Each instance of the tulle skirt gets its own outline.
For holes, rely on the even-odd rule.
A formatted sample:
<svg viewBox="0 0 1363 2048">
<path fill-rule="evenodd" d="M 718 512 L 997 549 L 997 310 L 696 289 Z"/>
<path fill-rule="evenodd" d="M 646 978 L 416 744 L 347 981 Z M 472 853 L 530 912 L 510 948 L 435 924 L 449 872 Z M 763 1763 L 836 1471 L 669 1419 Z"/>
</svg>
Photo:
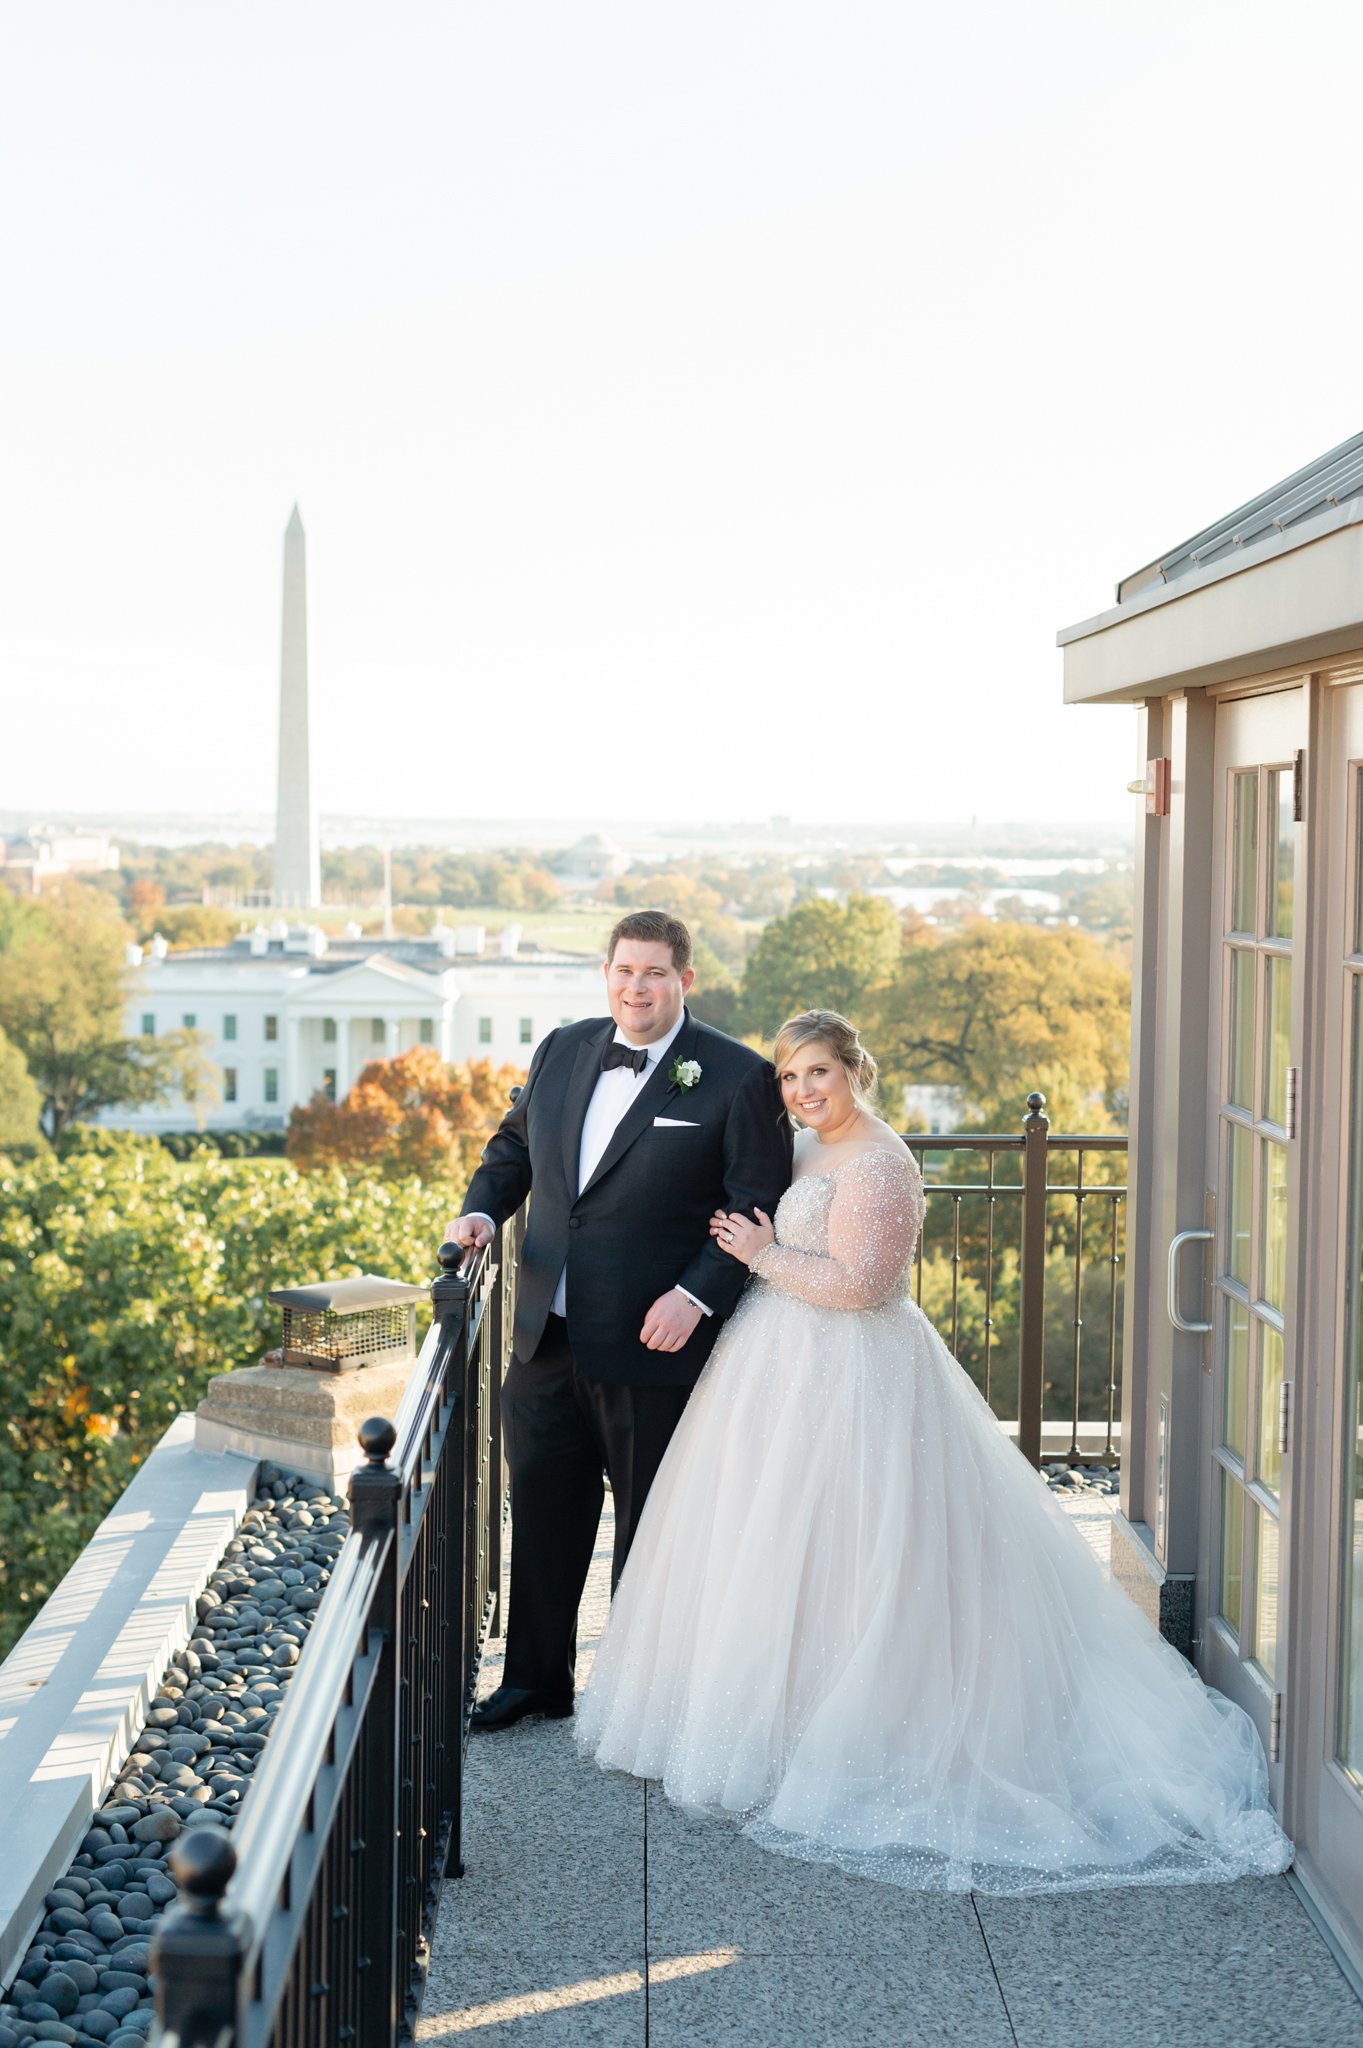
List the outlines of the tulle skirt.
<svg viewBox="0 0 1363 2048">
<path fill-rule="evenodd" d="M 915 1888 L 1001 1892 L 1218 1881 L 1284 1870 L 1293 1854 L 1269 1807 L 1266 1764 L 1255 1728 L 1241 1709 L 1209 1690 L 1119 1590 L 1013 1445 L 923 1313 L 906 1298 L 867 1313 L 819 1311 L 759 1281 L 749 1287 L 690 1401 L 652 1490 L 577 1717 L 577 1743 L 603 1765 L 657 1781 L 686 1810 L 737 1815 L 769 1847 Z"/>
</svg>

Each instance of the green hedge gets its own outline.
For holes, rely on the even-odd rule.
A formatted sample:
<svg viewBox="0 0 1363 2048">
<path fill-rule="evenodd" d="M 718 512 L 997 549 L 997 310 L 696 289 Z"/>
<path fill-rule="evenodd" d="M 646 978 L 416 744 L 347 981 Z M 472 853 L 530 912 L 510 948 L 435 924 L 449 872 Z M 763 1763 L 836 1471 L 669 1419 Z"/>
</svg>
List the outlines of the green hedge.
<svg viewBox="0 0 1363 2048">
<path fill-rule="evenodd" d="M 0 1161 L 0 1365 L 6 1397 L 0 1436 L 0 1657 L 54 1587 L 171 1419 L 198 1401 L 212 1373 L 256 1362 L 278 1335 L 278 1319 L 264 1299 L 275 1286 L 371 1270 L 418 1283 L 434 1275 L 436 1248 L 463 1192 L 457 1183 L 380 1182 L 331 1171 L 304 1176 L 284 1160 L 231 1161 L 202 1145 L 180 1162 L 156 1139 L 93 1131 L 58 1155 Z"/>
</svg>

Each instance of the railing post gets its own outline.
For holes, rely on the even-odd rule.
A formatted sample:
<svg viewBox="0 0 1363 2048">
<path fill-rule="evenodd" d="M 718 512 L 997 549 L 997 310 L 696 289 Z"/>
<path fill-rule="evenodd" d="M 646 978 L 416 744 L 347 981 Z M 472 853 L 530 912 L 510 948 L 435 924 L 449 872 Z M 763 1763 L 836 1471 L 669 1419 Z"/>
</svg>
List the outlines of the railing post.
<svg viewBox="0 0 1363 2048">
<path fill-rule="evenodd" d="M 203 1825 L 185 1833 L 170 1852 L 169 1869 L 180 1890 L 180 1901 L 166 1914 L 152 1942 L 150 1968 L 155 1984 L 157 2037 L 175 2041 L 178 2048 L 234 2048 L 240 2037 L 240 2010 L 245 1942 L 240 1924 L 222 1909 L 223 1896 L 236 1867 L 236 1856 L 226 1830 Z"/>
<path fill-rule="evenodd" d="M 387 1418 L 373 1416 L 360 1425 L 358 1439 L 367 1461 L 353 1473 L 348 1487 L 352 1526 L 366 1542 L 388 1542 L 387 1554 L 376 1590 L 370 1626 L 382 1635 L 379 1666 L 364 1729 L 358 1852 L 364 1857 L 364 1953 L 356 1959 L 361 1976 L 358 2038 L 368 2048 L 396 2042 L 407 1987 L 397 1981 L 399 1816 L 399 1697 L 402 1663 L 399 1635 L 399 1558 L 398 1525 L 403 1483 L 386 1463 L 396 1443 L 396 1430 Z"/>
<path fill-rule="evenodd" d="M 1019 1448 L 1035 1467 L 1041 1464 L 1045 1306 L 1046 1209 L 1049 1123 L 1044 1113 L 1045 1096 L 1035 1091 L 1027 1096 L 1027 1115 L 1023 1123 L 1023 1208 L 1021 1269 L 1019 1395 Z"/>
<path fill-rule="evenodd" d="M 445 1853 L 445 1876 L 462 1877 L 462 1790 L 467 1686 L 466 1617 L 472 1561 L 468 1553 L 465 1513 L 468 1457 L 467 1346 L 466 1328 L 470 1302 L 469 1255 L 457 1244 L 448 1241 L 440 1246 L 437 1255 L 441 1270 L 432 1287 L 433 1314 L 442 1327 L 445 1381 L 449 1404 L 451 1440 L 444 1459 L 441 1495 L 441 1536 L 447 1559 L 448 1610 L 438 1617 L 446 1675 L 442 1692 L 444 1723 L 440 1738 L 449 1769 L 448 1788 L 450 1831 Z"/>
</svg>

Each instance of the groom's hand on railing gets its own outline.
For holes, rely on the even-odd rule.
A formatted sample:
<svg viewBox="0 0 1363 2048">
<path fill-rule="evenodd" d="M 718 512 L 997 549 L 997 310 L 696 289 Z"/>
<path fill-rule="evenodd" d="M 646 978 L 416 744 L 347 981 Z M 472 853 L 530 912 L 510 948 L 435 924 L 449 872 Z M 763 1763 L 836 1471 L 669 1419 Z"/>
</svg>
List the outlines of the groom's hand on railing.
<svg viewBox="0 0 1363 2048">
<path fill-rule="evenodd" d="M 495 1227 L 490 1217 L 480 1214 L 470 1214 L 452 1221 L 447 1227 L 445 1242 L 455 1242 L 467 1251 L 476 1252 L 490 1244 L 495 1234 Z"/>
</svg>

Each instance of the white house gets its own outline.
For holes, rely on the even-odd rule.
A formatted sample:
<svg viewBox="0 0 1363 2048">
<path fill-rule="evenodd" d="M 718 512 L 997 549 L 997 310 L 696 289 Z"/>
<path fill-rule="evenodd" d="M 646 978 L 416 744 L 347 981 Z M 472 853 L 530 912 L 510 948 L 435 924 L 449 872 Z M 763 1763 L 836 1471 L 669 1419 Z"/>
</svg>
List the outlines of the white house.
<svg viewBox="0 0 1363 2048">
<path fill-rule="evenodd" d="M 170 953 L 161 939 L 130 953 L 129 1036 L 153 1037 L 188 1028 L 206 1034 L 208 1055 L 221 1070 L 223 1101 L 205 1120 L 212 1129 L 282 1129 L 292 1105 L 306 1103 L 319 1088 L 342 1099 L 366 1063 L 429 1044 L 450 1060 L 480 1059 L 527 1068 L 537 1042 L 556 1026 L 607 1012 L 600 960 L 590 955 L 520 950 L 515 927 L 504 934 L 503 951 L 485 952 L 481 930 L 439 927 L 427 938 L 330 940 L 317 926 L 288 926 L 281 920 L 243 935 L 227 947 Z M 105 1113 L 105 1124 L 148 1131 L 183 1129 L 193 1118 L 187 1104 L 174 1098 L 149 1108 Z"/>
</svg>

